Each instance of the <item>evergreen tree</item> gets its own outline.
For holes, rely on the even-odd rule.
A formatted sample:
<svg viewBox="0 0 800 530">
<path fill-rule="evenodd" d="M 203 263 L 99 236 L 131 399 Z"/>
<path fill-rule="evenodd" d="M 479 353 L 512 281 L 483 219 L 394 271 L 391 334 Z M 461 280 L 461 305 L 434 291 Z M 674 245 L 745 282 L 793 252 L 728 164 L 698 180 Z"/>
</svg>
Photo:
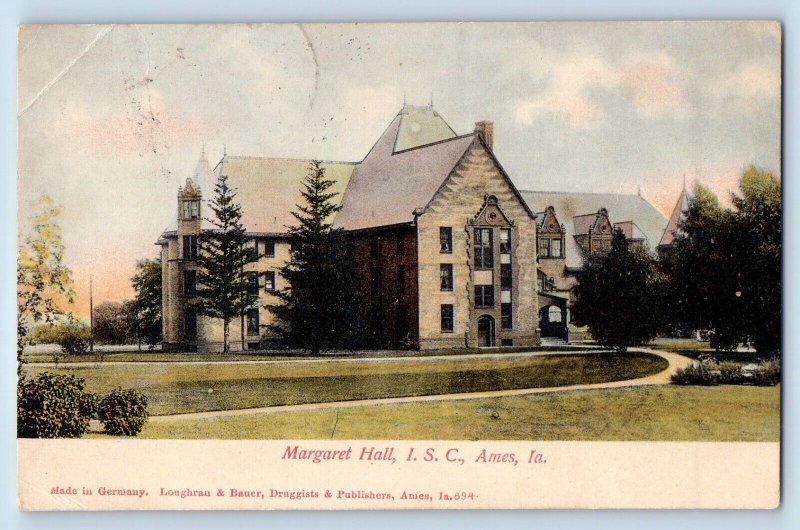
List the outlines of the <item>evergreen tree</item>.
<svg viewBox="0 0 800 530">
<path fill-rule="evenodd" d="M 308 175 L 304 178 L 302 194 L 304 205 L 296 205 L 297 211 L 291 212 L 297 221 L 297 225 L 289 228 L 292 239 L 291 261 L 282 268 L 280 274 L 288 282 L 289 287 L 276 293 L 280 302 L 267 308 L 277 317 L 278 323 L 269 327 L 289 345 L 309 350 L 316 355 L 322 350 L 349 346 L 358 334 L 358 318 L 346 239 L 343 230 L 332 228 L 332 216 L 342 208 L 331 201 L 338 193 L 329 191 L 334 182 L 325 177 L 325 170 L 317 160 L 310 164 Z"/>
<path fill-rule="evenodd" d="M 132 300 L 124 302 L 123 308 L 128 317 L 128 323 L 130 327 L 130 335 L 136 339 L 140 350 L 143 342 L 148 344 L 151 349 L 162 340 L 162 264 L 160 259 L 150 260 L 146 259 L 137 262 L 136 266 L 137 272 L 131 279 L 132 286 L 136 292 L 136 297 Z"/>
<path fill-rule="evenodd" d="M 586 325 L 595 340 L 603 346 L 623 352 L 629 347 L 649 342 L 661 331 L 663 321 L 660 309 L 663 295 L 663 281 L 655 262 L 645 247 L 629 244 L 621 230 L 617 229 L 614 234 L 610 251 L 592 254 L 578 275 L 578 284 L 575 289 L 575 301 L 572 307 L 575 323 L 581 326 Z"/>
<path fill-rule="evenodd" d="M 224 332 L 223 353 L 229 353 L 229 325 L 232 318 L 243 314 L 246 309 L 254 303 L 249 291 L 251 283 L 244 269 L 246 265 L 257 260 L 255 249 L 248 245 L 244 227 L 241 222 L 242 214 L 241 206 L 236 201 L 236 190 L 229 187 L 227 176 L 221 174 L 216 183 L 214 197 L 210 202 L 210 207 L 215 216 L 206 219 L 215 228 L 203 232 L 199 238 L 200 250 L 198 258 L 198 284 L 197 295 L 192 304 L 201 315 L 222 319 Z"/>
</svg>

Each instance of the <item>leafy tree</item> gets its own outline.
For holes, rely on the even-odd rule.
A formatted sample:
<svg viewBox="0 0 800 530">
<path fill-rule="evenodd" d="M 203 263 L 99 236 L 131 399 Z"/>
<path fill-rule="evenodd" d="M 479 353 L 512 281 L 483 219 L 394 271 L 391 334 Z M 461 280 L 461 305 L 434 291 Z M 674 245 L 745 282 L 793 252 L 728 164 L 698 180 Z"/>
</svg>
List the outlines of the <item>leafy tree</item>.
<svg viewBox="0 0 800 530">
<path fill-rule="evenodd" d="M 781 217 L 781 186 L 777 177 L 768 172 L 750 166 L 744 172 L 740 180 L 740 195 L 733 195 L 732 200 L 736 210 L 734 216 L 737 256 L 733 263 L 739 268 L 741 300 L 747 319 L 747 327 L 750 341 L 760 354 L 771 355 L 780 353 L 782 332 L 781 247 L 782 228 Z"/>
<path fill-rule="evenodd" d="M 628 347 L 645 343 L 653 339 L 661 330 L 663 323 L 661 313 L 661 301 L 663 294 L 663 280 L 654 260 L 645 247 L 628 243 L 622 231 L 618 229 L 614 234 L 610 251 L 591 255 L 578 275 L 578 284 L 575 289 L 575 299 L 572 309 L 576 324 L 588 326 L 590 333 L 602 345 L 624 353 Z"/>
<path fill-rule="evenodd" d="M 36 207 L 37 213 L 32 217 L 33 226 L 32 231 L 19 248 L 17 266 L 17 328 L 18 338 L 17 349 L 18 375 L 22 376 L 23 348 L 29 341 L 29 333 L 32 326 L 37 323 L 53 323 L 57 316 L 65 314 L 60 304 L 73 302 L 75 296 L 71 271 L 64 263 L 64 246 L 58 219 L 62 211 L 49 196 L 41 196 Z"/>
<path fill-rule="evenodd" d="M 198 259 L 198 279 L 199 287 L 193 305 L 201 315 L 222 319 L 224 334 L 223 353 L 229 353 L 229 323 L 233 317 L 242 315 L 246 308 L 254 304 L 249 290 L 251 284 L 244 270 L 245 266 L 257 260 L 255 249 L 248 245 L 244 227 L 241 221 L 242 215 L 241 205 L 236 202 L 236 190 L 229 187 L 227 175 L 220 175 L 215 186 L 215 195 L 209 205 L 216 217 L 207 219 L 215 228 L 203 233 L 200 239 L 200 253 Z"/>
<path fill-rule="evenodd" d="M 325 177 L 325 170 L 317 160 L 310 164 L 309 171 L 303 182 L 302 195 L 305 204 L 296 206 L 297 210 L 292 212 L 298 224 L 289 228 L 292 239 L 291 260 L 281 270 L 280 275 L 288 281 L 289 287 L 276 293 L 280 302 L 266 307 L 277 317 L 278 323 L 269 327 L 289 345 L 309 350 L 313 354 L 318 354 L 321 350 L 347 346 L 356 338 L 358 326 L 357 305 L 354 298 L 349 262 L 348 246 L 342 229 L 333 229 L 331 217 L 342 208 L 331 201 L 338 193 L 329 191 L 335 182 Z"/>
<path fill-rule="evenodd" d="M 107 344 L 125 344 L 131 336 L 128 315 L 125 311 L 122 303 L 114 302 L 105 302 L 95 307 L 93 312 L 94 328 L 94 339 Z"/>
<path fill-rule="evenodd" d="M 144 341 L 151 349 L 162 340 L 162 264 L 160 259 L 147 259 L 136 262 L 136 274 L 130 279 L 136 294 L 135 299 L 123 302 L 123 310 L 127 315 L 127 320 L 129 327 L 129 334 L 136 339 L 140 351 Z"/>
</svg>

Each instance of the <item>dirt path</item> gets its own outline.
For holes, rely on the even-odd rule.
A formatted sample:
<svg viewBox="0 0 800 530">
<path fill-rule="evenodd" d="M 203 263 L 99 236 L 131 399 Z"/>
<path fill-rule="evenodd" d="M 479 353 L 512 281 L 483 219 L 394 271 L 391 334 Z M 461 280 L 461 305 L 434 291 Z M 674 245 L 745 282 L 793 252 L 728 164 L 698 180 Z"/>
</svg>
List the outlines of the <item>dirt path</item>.
<svg viewBox="0 0 800 530">
<path fill-rule="evenodd" d="M 288 405 L 219 411 L 200 412 L 150 417 L 149 421 L 158 423 L 176 420 L 189 420 L 266 414 L 284 412 L 351 408 L 363 406 L 386 405 L 425 402 L 466 400 L 550 393 L 557 392 L 669 384 L 671 373 L 692 363 L 691 359 L 675 353 L 643 348 L 633 348 L 629 351 L 648 353 L 659 356 L 668 361 L 669 365 L 665 370 L 656 374 L 641 378 L 601 383 L 572 385 L 552 387 L 476 392 L 372 399 Z M 557 354 L 561 352 L 539 352 L 524 354 L 498 354 L 503 358 L 513 355 L 527 356 Z M 474 356 L 484 358 L 487 356 L 478 354 Z M 462 357 L 472 357 L 470 354 Z M 431 359 L 436 357 L 426 357 Z"/>
</svg>

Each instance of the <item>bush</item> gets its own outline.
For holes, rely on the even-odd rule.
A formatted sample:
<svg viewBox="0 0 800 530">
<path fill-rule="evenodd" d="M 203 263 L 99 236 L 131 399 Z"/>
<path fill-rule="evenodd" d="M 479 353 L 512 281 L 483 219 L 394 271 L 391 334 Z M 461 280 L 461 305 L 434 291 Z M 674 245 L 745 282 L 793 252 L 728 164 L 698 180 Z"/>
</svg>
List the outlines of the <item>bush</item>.
<svg viewBox="0 0 800 530">
<path fill-rule="evenodd" d="M 82 436 L 88 428 L 90 419 L 96 411 L 96 396 L 83 392 L 84 380 L 71 375 L 62 375 L 46 372 L 41 374 L 35 379 L 19 379 L 17 389 L 17 437 L 28 438 L 76 438 Z"/>
<path fill-rule="evenodd" d="M 43 344 L 59 344 L 63 353 L 70 354 L 83 354 L 88 353 L 91 336 L 89 327 L 84 324 L 73 322 L 68 323 L 61 323 L 38 327 L 33 331 L 32 336 L 33 342 Z"/>
<path fill-rule="evenodd" d="M 671 377 L 671 383 L 683 385 L 698 385 L 709 386 L 719 384 L 719 376 L 715 375 L 705 364 L 693 364 L 684 368 L 679 368 Z"/>
<path fill-rule="evenodd" d="M 135 436 L 141 431 L 149 416 L 147 409 L 147 399 L 143 394 L 135 390 L 117 388 L 100 401 L 98 417 L 102 424 L 106 433 L 116 435 Z"/>
<path fill-rule="evenodd" d="M 742 372 L 742 365 L 734 362 L 722 362 L 717 365 L 717 370 L 719 373 L 719 382 L 722 384 L 741 384 L 745 379 Z"/>
<path fill-rule="evenodd" d="M 761 386 L 773 386 L 779 384 L 781 378 L 780 367 L 780 363 L 777 359 L 773 359 L 760 363 L 756 369 L 752 371 L 751 381 L 754 385 Z"/>
</svg>

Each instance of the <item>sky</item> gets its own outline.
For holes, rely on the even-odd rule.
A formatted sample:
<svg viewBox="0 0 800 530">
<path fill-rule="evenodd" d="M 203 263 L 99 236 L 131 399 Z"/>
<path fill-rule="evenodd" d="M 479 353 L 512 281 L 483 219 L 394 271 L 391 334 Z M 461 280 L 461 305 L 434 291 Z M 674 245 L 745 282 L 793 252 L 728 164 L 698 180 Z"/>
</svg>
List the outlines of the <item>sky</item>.
<svg viewBox="0 0 800 530">
<path fill-rule="evenodd" d="M 191 173 L 203 148 L 213 167 L 223 154 L 360 161 L 403 104 L 432 104 L 459 135 L 471 132 L 477 120 L 495 122 L 494 152 L 519 189 L 594 192 L 640 193 L 668 216 L 684 182 L 701 182 L 726 199 L 744 168 L 751 163 L 780 175 L 781 44 L 780 26 L 769 22 L 632 22 L 624 23 L 516 23 L 291 25 L 144 25 L 26 26 L 18 34 L 18 214 L 20 239 L 28 233 L 30 211 L 40 194 L 49 194 L 61 207 L 66 264 L 73 270 L 78 298 L 73 311 L 88 315 L 88 281 L 93 276 L 95 304 L 133 297 L 130 281 L 137 260 L 159 255 L 155 241 L 176 214 L 176 190 Z"/>
</svg>

